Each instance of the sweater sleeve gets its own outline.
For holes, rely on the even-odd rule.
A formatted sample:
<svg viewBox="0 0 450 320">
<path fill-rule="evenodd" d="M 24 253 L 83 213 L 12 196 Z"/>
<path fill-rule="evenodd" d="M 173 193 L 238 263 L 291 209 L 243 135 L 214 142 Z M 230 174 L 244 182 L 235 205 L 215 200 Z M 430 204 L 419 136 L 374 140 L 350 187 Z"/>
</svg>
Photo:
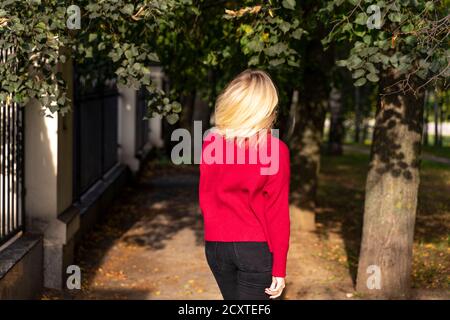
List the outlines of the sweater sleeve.
<svg viewBox="0 0 450 320">
<path fill-rule="evenodd" d="M 270 175 L 264 189 L 266 200 L 265 212 L 268 231 L 272 250 L 273 258 L 272 275 L 278 277 L 286 277 L 286 269 L 287 255 L 289 247 L 290 227 L 289 204 L 290 172 L 290 156 L 288 147 L 283 142 L 279 141 L 279 163 L 278 171 L 274 174 Z"/>
</svg>

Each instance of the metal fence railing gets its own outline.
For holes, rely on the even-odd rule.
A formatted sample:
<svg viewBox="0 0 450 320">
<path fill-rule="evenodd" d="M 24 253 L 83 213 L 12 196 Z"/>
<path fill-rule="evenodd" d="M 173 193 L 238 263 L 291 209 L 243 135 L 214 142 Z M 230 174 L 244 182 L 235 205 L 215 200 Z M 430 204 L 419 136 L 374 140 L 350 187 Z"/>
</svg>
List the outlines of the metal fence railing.
<svg viewBox="0 0 450 320">
<path fill-rule="evenodd" d="M 89 90 L 83 90 L 83 86 L 77 78 L 75 69 L 74 134 L 74 196 L 76 200 L 93 185 L 102 178 L 105 173 L 118 163 L 118 100 L 119 96 L 115 84 L 98 86 Z"/>
<path fill-rule="evenodd" d="M 10 95 L 7 100 L 0 103 L 0 211 L 0 245 L 2 245 L 18 233 L 24 229 L 24 108 L 15 103 Z M 4 50 L 0 50 L 0 62 L 5 63 L 8 55 L 13 53 L 12 49 Z"/>
</svg>

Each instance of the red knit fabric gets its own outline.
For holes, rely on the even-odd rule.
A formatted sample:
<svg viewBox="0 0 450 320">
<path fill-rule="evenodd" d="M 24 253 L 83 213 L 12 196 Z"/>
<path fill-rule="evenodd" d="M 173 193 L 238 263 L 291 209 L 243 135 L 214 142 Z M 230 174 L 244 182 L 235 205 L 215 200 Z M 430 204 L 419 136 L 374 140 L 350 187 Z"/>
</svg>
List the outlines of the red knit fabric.
<svg viewBox="0 0 450 320">
<path fill-rule="evenodd" d="M 266 150 L 259 153 L 256 161 L 251 161 L 255 146 L 240 146 L 235 142 L 224 139 L 219 133 L 213 132 L 207 135 L 203 141 L 200 168 L 199 201 L 204 221 L 204 240 L 209 241 L 267 241 L 269 248 L 273 255 L 272 276 L 285 277 L 286 273 L 286 263 L 289 244 L 290 228 L 289 205 L 290 160 L 288 147 L 279 139 L 270 134 L 267 135 L 266 144 L 261 144 L 257 150 Z M 262 174 L 261 169 L 272 167 L 272 174 Z M 245 162 L 237 163 L 239 155 L 245 154 Z M 211 155 L 217 160 L 212 164 Z"/>
</svg>

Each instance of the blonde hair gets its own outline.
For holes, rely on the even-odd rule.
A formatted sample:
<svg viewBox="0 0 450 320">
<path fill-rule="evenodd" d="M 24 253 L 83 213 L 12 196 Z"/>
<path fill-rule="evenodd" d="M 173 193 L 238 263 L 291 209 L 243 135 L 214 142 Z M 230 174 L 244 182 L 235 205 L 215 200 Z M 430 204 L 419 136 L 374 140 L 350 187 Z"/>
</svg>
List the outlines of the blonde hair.
<svg viewBox="0 0 450 320">
<path fill-rule="evenodd" d="M 276 88 L 269 75 L 265 71 L 248 69 L 241 73 L 230 82 L 219 96 L 216 102 L 214 119 L 216 124 L 213 129 L 222 135 L 227 139 L 237 139 L 238 143 L 242 144 L 246 138 L 252 138 L 257 137 L 257 143 L 261 142 L 261 138 L 265 138 L 267 132 L 272 128 L 276 118 L 276 109 L 278 102 L 278 93 Z"/>
</svg>

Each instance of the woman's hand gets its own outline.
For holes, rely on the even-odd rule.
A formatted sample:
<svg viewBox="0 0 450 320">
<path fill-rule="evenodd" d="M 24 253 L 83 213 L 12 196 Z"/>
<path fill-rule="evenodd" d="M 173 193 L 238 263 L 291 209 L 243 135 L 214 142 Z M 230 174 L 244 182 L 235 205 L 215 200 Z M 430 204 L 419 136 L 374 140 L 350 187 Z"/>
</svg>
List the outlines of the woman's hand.
<svg viewBox="0 0 450 320">
<path fill-rule="evenodd" d="M 278 297 L 282 294 L 283 290 L 285 287 L 285 278 L 279 277 L 272 277 L 272 283 L 270 287 L 271 288 L 266 288 L 265 291 L 271 297 L 269 298 L 274 299 Z"/>
</svg>

